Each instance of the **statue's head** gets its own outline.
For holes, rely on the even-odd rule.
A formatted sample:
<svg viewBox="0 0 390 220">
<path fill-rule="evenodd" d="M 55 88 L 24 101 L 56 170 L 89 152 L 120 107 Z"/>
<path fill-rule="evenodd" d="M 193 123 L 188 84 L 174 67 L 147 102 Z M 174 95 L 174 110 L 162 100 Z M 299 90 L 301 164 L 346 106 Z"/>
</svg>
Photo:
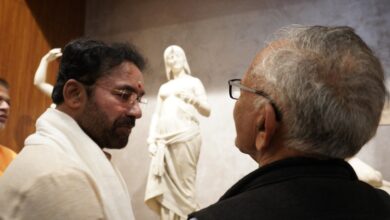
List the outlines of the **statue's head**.
<svg viewBox="0 0 390 220">
<path fill-rule="evenodd" d="M 189 75 L 191 75 L 191 73 L 186 57 L 184 50 L 180 47 L 176 45 L 172 45 L 168 47 L 167 47 L 164 52 L 164 60 L 167 78 L 170 80 L 174 78 L 174 74 L 177 73 L 181 72 L 183 70 Z"/>
</svg>

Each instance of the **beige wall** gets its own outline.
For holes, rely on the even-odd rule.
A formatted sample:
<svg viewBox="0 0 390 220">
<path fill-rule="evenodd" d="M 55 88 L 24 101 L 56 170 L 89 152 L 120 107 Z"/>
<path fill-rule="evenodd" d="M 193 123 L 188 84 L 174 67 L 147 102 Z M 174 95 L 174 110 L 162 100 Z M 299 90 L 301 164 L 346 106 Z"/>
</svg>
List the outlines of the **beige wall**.
<svg viewBox="0 0 390 220">
<path fill-rule="evenodd" d="M 160 85 L 166 80 L 164 71 L 162 55 L 164 49 L 171 44 L 177 44 L 184 48 L 193 74 L 202 80 L 208 93 L 212 109 L 211 118 L 201 118 L 203 144 L 198 169 L 198 199 L 202 208 L 216 201 L 227 188 L 238 179 L 255 168 L 255 163 L 247 156 L 240 153 L 234 146 L 235 130 L 232 118 L 233 101 L 228 98 L 227 83 L 228 79 L 241 77 L 257 51 L 263 46 L 263 42 L 271 37 L 271 33 L 283 26 L 294 23 L 303 24 L 348 25 L 353 27 L 374 49 L 382 59 L 388 76 L 390 65 L 390 2 L 386 0 L 225 0 L 191 1 L 175 0 L 153 1 L 135 0 L 131 1 L 87 0 L 87 10 L 85 31 L 86 35 L 110 41 L 133 41 L 148 57 L 150 66 L 145 74 L 147 94 L 151 102 L 144 110 L 144 117 L 137 122 L 137 126 L 130 138 L 129 146 L 123 150 L 114 152 L 115 160 L 124 174 L 132 195 L 135 214 L 138 219 L 158 219 L 143 203 L 146 177 L 150 160 L 148 156 L 146 140 L 151 116 L 155 106 L 155 96 Z M 390 154 L 389 137 L 390 127 L 381 127 L 376 137 L 367 145 L 359 156 L 381 171 L 387 179 L 390 179 L 390 163 L 387 158 Z"/>
</svg>

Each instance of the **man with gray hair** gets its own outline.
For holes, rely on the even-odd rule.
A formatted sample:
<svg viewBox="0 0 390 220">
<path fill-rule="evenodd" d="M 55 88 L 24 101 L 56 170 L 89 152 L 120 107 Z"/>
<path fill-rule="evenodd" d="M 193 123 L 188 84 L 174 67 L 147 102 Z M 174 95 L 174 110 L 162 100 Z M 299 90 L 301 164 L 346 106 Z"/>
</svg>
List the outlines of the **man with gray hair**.
<svg viewBox="0 0 390 220">
<path fill-rule="evenodd" d="M 295 26 L 284 29 L 280 38 L 272 42 L 256 56 L 251 66 L 242 79 L 234 79 L 229 81 L 230 98 L 237 99 L 234 110 L 234 117 L 237 135 L 235 143 L 241 152 L 249 154 L 261 167 L 240 180 L 225 193 L 217 203 L 190 215 L 190 219 L 320 219 L 390 219 L 390 196 L 385 192 L 358 180 L 354 171 L 345 159 L 353 156 L 375 135 L 385 100 L 386 92 L 383 69 L 378 59 L 357 34 L 350 27 L 333 27 L 313 26 L 307 27 Z"/>
</svg>

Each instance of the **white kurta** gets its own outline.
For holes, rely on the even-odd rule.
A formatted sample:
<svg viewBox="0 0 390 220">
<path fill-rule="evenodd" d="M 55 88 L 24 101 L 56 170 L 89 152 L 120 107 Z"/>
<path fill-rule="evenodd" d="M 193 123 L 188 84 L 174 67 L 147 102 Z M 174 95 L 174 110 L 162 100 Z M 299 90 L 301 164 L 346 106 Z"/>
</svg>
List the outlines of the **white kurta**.
<svg viewBox="0 0 390 220">
<path fill-rule="evenodd" d="M 106 157 L 104 153 L 81 129 L 73 119 L 66 114 L 54 109 L 49 109 L 37 120 L 36 127 L 37 132 L 25 139 L 25 146 L 0 179 L 0 219 L 27 219 L 31 220 L 60 219 L 113 219 L 117 220 L 128 219 L 134 219 L 131 203 L 126 187 L 121 176 Z"/>
</svg>

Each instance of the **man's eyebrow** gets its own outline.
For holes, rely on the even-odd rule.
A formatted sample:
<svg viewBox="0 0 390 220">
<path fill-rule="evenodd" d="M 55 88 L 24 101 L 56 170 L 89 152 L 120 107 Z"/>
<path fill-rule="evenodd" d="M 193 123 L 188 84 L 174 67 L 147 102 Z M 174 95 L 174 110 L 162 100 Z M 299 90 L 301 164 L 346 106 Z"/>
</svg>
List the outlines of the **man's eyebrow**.
<svg viewBox="0 0 390 220">
<path fill-rule="evenodd" d="M 134 87 L 127 85 L 122 85 L 124 86 L 120 86 L 116 89 L 125 90 L 129 92 L 133 92 L 137 93 L 137 91 Z M 139 93 L 141 97 L 142 96 L 146 94 L 144 93 L 146 92 L 142 91 Z"/>
</svg>

